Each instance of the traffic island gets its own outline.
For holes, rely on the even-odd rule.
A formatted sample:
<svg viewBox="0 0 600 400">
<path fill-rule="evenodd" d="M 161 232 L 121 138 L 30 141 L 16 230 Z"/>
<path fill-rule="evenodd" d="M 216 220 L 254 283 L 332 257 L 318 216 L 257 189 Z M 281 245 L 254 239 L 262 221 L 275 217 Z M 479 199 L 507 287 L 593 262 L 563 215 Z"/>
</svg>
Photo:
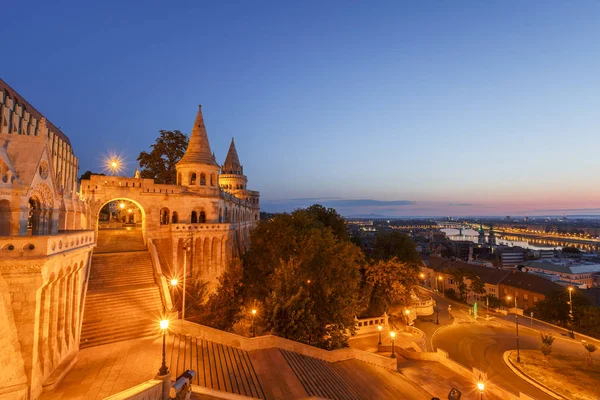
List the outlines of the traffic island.
<svg viewBox="0 0 600 400">
<path fill-rule="evenodd" d="M 600 385 L 600 361 L 596 360 L 594 365 L 587 365 L 585 355 L 578 357 L 567 356 L 559 353 L 551 355 L 545 359 L 540 350 L 520 350 L 520 357 L 521 363 L 517 363 L 517 355 L 515 351 L 504 352 L 504 359 L 509 368 L 523 379 L 556 398 L 561 399 L 584 400 L 597 399 Z"/>
</svg>

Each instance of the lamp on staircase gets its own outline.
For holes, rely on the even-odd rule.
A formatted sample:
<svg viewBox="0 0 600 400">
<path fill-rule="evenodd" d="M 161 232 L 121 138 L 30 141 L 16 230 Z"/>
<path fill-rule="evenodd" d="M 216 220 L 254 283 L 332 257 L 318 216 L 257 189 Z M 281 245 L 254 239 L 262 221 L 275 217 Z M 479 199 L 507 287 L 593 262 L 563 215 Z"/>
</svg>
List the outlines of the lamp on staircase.
<svg viewBox="0 0 600 400">
<path fill-rule="evenodd" d="M 159 375 L 162 376 L 166 375 L 170 372 L 166 364 L 166 344 L 165 340 L 167 333 L 169 324 L 169 320 L 168 319 L 164 319 L 160 321 L 160 328 L 162 331 L 163 336 L 162 347 L 162 364 L 159 370 Z"/>
</svg>

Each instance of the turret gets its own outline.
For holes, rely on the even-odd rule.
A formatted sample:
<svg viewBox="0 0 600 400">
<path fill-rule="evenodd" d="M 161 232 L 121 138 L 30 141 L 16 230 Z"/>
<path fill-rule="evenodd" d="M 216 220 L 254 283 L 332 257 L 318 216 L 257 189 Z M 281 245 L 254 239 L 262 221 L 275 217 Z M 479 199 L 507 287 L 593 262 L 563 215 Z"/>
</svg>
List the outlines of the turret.
<svg viewBox="0 0 600 400">
<path fill-rule="evenodd" d="M 198 112 L 188 145 L 186 152 L 176 166 L 177 172 L 177 184 L 192 188 L 196 188 L 204 186 L 217 188 L 218 182 L 218 176 L 220 169 L 211 150 L 203 118 L 201 106 L 199 106 Z"/>
<path fill-rule="evenodd" d="M 235 145 L 234 139 L 232 138 L 228 153 L 224 163 L 221 169 L 221 174 L 219 177 L 219 184 L 223 190 L 235 194 L 236 191 L 242 190 L 246 190 L 247 184 L 247 178 L 243 173 L 243 167 L 240 162 Z"/>
</svg>

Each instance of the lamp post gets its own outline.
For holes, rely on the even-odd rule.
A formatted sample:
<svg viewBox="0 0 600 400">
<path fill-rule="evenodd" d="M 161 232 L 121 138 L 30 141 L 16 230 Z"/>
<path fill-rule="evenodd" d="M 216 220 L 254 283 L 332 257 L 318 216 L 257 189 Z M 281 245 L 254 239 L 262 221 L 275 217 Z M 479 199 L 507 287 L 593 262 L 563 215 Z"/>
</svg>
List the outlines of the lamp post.
<svg viewBox="0 0 600 400">
<path fill-rule="evenodd" d="M 255 316 L 257 312 L 256 308 L 251 310 L 252 318 L 252 337 L 255 337 Z"/>
<path fill-rule="evenodd" d="M 410 310 L 408 309 L 405 310 L 406 320 L 406 325 L 409 326 L 410 324 L 409 316 L 410 314 Z"/>
<path fill-rule="evenodd" d="M 572 301 L 572 293 L 574 289 L 572 286 L 568 287 L 569 297 L 569 307 L 570 305 L 569 318 L 570 322 L 569 327 L 569 337 L 574 338 L 573 324 L 574 324 L 573 306 Z"/>
<path fill-rule="evenodd" d="M 483 381 L 481 381 L 481 377 L 480 379 L 477 383 L 477 389 L 479 390 L 480 394 L 480 399 L 483 399 L 483 394 L 485 387 L 485 385 Z"/>
<path fill-rule="evenodd" d="M 420 277 L 423 281 L 423 285 L 424 287 L 426 286 L 425 283 L 425 275 L 424 273 L 420 273 L 419 277 L 420 275 Z"/>
<path fill-rule="evenodd" d="M 436 324 L 439 325 L 439 306 L 436 304 L 435 308 L 436 312 Z"/>
<path fill-rule="evenodd" d="M 442 296 L 445 297 L 445 294 L 443 288 L 443 279 L 442 275 L 439 275 L 438 278 L 439 282 L 440 280 L 440 285 Z"/>
<path fill-rule="evenodd" d="M 178 283 L 178 279 L 176 278 L 172 278 L 170 282 L 171 288 L 171 295 L 174 309 L 175 307 L 176 309 L 175 292 L 175 287 L 176 287 Z"/>
<path fill-rule="evenodd" d="M 391 358 L 396 358 L 395 351 L 394 342 L 395 336 L 395 332 L 391 330 L 390 335 L 392 343 L 392 351 Z"/>
<path fill-rule="evenodd" d="M 190 248 L 190 245 L 191 239 L 189 238 L 185 239 L 184 240 L 184 258 L 183 277 L 182 310 L 182 320 L 186 319 L 185 318 L 186 289 L 187 267 L 187 253 Z"/>
<path fill-rule="evenodd" d="M 517 350 L 517 362 L 521 363 L 520 362 L 520 357 L 519 338 L 518 328 L 519 326 L 518 321 L 517 302 L 517 297 L 515 294 L 514 298 L 515 316 L 516 330 Z M 510 301 L 512 297 L 509 294 L 509 297 L 508 295 L 506 299 Z"/>
<path fill-rule="evenodd" d="M 166 375 L 170 372 L 166 364 L 166 344 L 165 340 L 167 333 L 169 324 L 169 320 L 168 319 L 164 319 L 160 321 L 160 328 L 162 331 L 163 336 L 162 347 L 162 364 L 159 370 L 159 375 L 162 376 Z"/>
<path fill-rule="evenodd" d="M 382 343 L 381 338 L 381 334 L 383 327 L 382 325 L 378 325 L 379 338 L 378 345 L 381 345 Z"/>
</svg>

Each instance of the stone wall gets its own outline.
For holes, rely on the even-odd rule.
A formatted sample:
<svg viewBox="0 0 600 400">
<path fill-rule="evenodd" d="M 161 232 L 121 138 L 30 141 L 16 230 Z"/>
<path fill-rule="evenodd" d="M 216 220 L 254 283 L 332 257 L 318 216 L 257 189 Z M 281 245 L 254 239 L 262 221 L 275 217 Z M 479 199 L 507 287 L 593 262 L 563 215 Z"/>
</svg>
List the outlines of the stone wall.
<svg viewBox="0 0 600 400">
<path fill-rule="evenodd" d="M 0 248 L 3 253 L 0 262 L 0 273 L 7 286 L 7 291 L 2 291 L 4 300 L 9 303 L 13 314 L 15 331 L 18 338 L 20 356 L 26 378 L 30 398 L 35 398 L 41 393 L 44 382 L 52 376 L 63 362 L 78 352 L 85 291 L 94 239 L 92 231 L 79 231 L 68 234 L 43 236 L 0 238 Z M 7 386 L 0 386 L 0 392 L 10 390 Z M 19 246 L 20 241 L 28 241 L 27 246 Z M 19 369 L 20 362 L 15 362 L 15 370 Z"/>
</svg>

